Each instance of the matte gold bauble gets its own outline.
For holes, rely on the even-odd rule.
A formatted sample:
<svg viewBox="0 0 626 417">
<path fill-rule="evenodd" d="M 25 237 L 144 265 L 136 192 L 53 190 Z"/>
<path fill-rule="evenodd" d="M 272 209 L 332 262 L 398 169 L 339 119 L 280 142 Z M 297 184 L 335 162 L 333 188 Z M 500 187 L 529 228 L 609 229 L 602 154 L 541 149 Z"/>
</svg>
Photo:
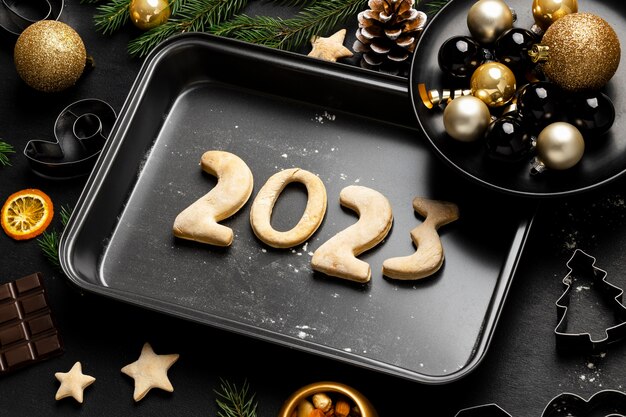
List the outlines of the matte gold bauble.
<svg viewBox="0 0 626 417">
<path fill-rule="evenodd" d="M 135 26 L 142 30 L 148 30 L 161 25 L 169 19 L 171 12 L 168 0 L 132 0 L 129 6 L 130 18 Z"/>
<path fill-rule="evenodd" d="M 541 69 L 545 76 L 565 90 L 575 92 L 600 89 L 613 77 L 619 65 L 621 53 L 620 42 L 615 31 L 602 17 L 589 13 L 573 13 L 560 18 L 547 29 L 540 43 L 535 45 L 529 53 L 534 62 L 542 62 Z"/>
<path fill-rule="evenodd" d="M 470 82 L 470 88 L 473 96 L 478 98 L 491 108 L 506 105 L 514 96 L 516 92 L 516 81 L 515 76 L 511 70 L 505 65 L 498 62 L 488 62 L 478 67 L 472 75 Z"/>
<path fill-rule="evenodd" d="M 482 44 L 491 44 L 495 42 L 499 36 L 507 30 L 513 27 L 514 19 L 513 13 L 508 5 L 503 0 L 478 0 L 470 9 L 467 16 L 467 26 L 474 40 Z"/>
<path fill-rule="evenodd" d="M 462 142 L 473 142 L 484 136 L 485 131 L 491 121 L 491 117 L 489 109 L 483 101 L 473 96 L 461 96 L 452 100 L 445 108 L 443 114 L 443 122 L 445 130 L 452 138 Z"/>
<path fill-rule="evenodd" d="M 575 126 L 565 122 L 555 122 L 545 127 L 538 136 L 536 145 L 537 147 L 537 159 L 535 163 L 545 165 L 548 169 L 563 170 L 571 168 L 581 160 L 585 149 L 585 144 L 583 136 Z"/>
<path fill-rule="evenodd" d="M 545 31 L 549 26 L 557 20 L 568 14 L 575 13 L 578 11 L 578 5 L 577 0 L 534 0 L 532 6 L 532 11 L 535 22 L 539 27 Z"/>
<path fill-rule="evenodd" d="M 17 72 L 24 82 L 34 89 L 45 92 L 59 92 L 75 84 L 84 71 L 87 59 L 85 46 L 81 38 L 75 30 L 68 25 L 59 21 L 51 20 L 42 20 L 28 26 L 19 36 L 14 47 L 14 62 Z"/>
</svg>

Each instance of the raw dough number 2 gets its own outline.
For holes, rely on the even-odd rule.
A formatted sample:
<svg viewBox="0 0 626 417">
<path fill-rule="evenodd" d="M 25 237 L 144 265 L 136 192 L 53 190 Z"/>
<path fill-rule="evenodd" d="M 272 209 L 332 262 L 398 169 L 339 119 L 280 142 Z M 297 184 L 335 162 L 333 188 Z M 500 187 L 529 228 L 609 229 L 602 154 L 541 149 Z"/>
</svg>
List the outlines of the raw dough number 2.
<svg viewBox="0 0 626 417">
<path fill-rule="evenodd" d="M 368 263 L 355 257 L 367 250 L 372 248 L 382 241 L 387 235 L 393 223 L 393 218 L 391 206 L 387 198 L 375 190 L 361 186 L 347 186 L 340 193 L 340 204 L 357 212 L 359 219 L 356 223 L 343 230 L 327 241 L 315 251 L 311 260 L 311 265 L 314 270 L 333 276 L 363 283 L 369 281 L 371 277 L 371 269 Z"/>
<path fill-rule="evenodd" d="M 201 158 L 201 166 L 204 171 L 219 178 L 217 184 L 212 190 L 185 209 L 176 217 L 173 227 L 173 233 L 177 237 L 218 246 L 230 246 L 233 240 L 233 232 L 231 228 L 216 223 L 235 214 L 248 201 L 253 189 L 253 174 L 245 162 L 237 156 L 231 153 L 222 151 L 206 151 Z"/>
</svg>

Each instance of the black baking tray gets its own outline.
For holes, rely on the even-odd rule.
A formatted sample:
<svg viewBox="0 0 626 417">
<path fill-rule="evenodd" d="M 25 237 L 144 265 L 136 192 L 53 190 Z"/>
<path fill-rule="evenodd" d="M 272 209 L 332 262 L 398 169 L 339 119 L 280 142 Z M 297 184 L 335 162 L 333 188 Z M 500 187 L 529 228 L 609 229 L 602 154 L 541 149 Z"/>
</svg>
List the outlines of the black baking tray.
<svg viewBox="0 0 626 417">
<path fill-rule="evenodd" d="M 471 372 L 485 355 L 532 222 L 533 207 L 468 183 L 433 157 L 412 113 L 407 79 L 200 33 L 178 35 L 161 44 L 145 61 L 131 89 L 99 159 L 87 182 L 60 241 L 60 261 L 67 278 L 81 289 L 168 314 L 430 385 L 451 382 Z M 258 190 L 272 174 L 294 166 L 319 174 L 328 191 L 328 210 L 319 230 L 304 244 L 290 249 L 271 249 L 255 237 L 249 222 L 249 207 Z M 339 231 L 354 223 L 357 215 L 339 206 L 339 191 L 351 183 L 371 187 L 386 195 L 394 209 L 394 224 L 384 243 L 359 257 L 372 265 L 372 281 L 360 285 L 313 272 L 309 264 L 313 251 Z M 223 222 L 235 231 L 232 247 L 218 248 L 174 238 L 171 230 L 175 215 L 212 189 L 217 180 L 201 172 L 199 163 L 202 153 L 213 148 L 236 153 L 251 167 L 255 180 L 252 197 L 239 213 Z M 415 252 L 408 232 L 424 220 L 414 213 L 411 204 L 415 195 L 458 203 L 461 219 L 439 229 L 447 260 L 439 272 L 418 282 L 401 282 L 382 277 L 382 260 Z M 306 203 L 306 189 L 288 185 L 275 207 L 272 222 L 277 230 L 287 230 L 297 223 Z"/>
</svg>

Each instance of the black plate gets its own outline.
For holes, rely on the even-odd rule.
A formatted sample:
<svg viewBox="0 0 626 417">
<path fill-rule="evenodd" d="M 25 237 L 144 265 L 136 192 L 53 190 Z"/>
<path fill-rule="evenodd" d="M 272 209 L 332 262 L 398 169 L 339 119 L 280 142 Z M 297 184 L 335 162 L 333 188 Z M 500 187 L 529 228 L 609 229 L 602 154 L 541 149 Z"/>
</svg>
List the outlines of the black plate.
<svg viewBox="0 0 626 417">
<path fill-rule="evenodd" d="M 434 150 L 449 166 L 471 180 L 496 191 L 527 197 L 553 197 L 576 194 L 594 189 L 620 177 L 626 170 L 626 140 L 622 137 L 626 127 L 622 112 L 626 107 L 625 94 L 618 89 L 626 82 L 626 66 L 623 55 L 617 72 L 603 91 L 612 99 L 616 109 L 616 117 L 613 127 L 602 139 L 604 143 L 593 148 L 588 146 L 581 162 L 574 167 L 564 171 L 551 171 L 538 176 L 530 176 L 530 162 L 504 169 L 486 162 L 482 148 L 475 143 L 469 144 L 454 141 L 443 130 L 442 111 L 437 108 L 430 110 L 423 105 L 418 90 L 418 84 L 424 83 L 427 89 L 442 89 L 451 87 L 438 65 L 437 56 L 441 44 L 447 39 L 456 35 L 470 35 L 466 22 L 467 13 L 476 0 L 452 0 L 436 15 L 422 35 L 413 58 L 409 77 L 411 101 L 418 121 Z M 626 38 L 626 4 L 622 2 L 587 1 L 579 3 L 579 11 L 597 14 L 610 23 L 623 43 Z M 516 27 L 530 28 L 534 22 L 532 17 L 531 4 L 528 0 L 511 0 L 506 2 L 517 14 Z"/>
</svg>

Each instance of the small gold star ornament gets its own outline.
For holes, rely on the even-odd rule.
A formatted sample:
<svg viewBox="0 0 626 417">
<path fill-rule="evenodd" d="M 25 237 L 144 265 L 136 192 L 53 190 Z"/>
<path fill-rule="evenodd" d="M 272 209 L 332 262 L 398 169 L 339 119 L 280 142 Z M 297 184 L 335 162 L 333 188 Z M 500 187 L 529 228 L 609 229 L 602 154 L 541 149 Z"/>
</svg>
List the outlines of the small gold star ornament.
<svg viewBox="0 0 626 417">
<path fill-rule="evenodd" d="M 61 384 L 54 398 L 57 400 L 72 396 L 78 403 L 83 403 L 83 390 L 95 381 L 94 377 L 82 374 L 82 366 L 80 362 L 76 362 L 68 373 L 56 372 L 55 374 L 56 379 L 61 382 Z"/>
<path fill-rule="evenodd" d="M 155 353 L 149 343 L 144 343 L 140 356 L 138 360 L 122 368 L 121 372 L 133 378 L 135 382 L 135 387 L 133 397 L 135 401 L 139 401 L 153 388 L 159 388 L 168 392 L 174 392 L 173 387 L 167 376 L 167 371 L 179 358 L 178 354 L 159 355 Z"/>
<path fill-rule="evenodd" d="M 328 37 L 315 36 L 311 38 L 312 49 L 308 56 L 336 63 L 337 59 L 353 56 L 352 52 L 343 45 L 346 33 L 346 29 L 342 29 Z"/>
</svg>

